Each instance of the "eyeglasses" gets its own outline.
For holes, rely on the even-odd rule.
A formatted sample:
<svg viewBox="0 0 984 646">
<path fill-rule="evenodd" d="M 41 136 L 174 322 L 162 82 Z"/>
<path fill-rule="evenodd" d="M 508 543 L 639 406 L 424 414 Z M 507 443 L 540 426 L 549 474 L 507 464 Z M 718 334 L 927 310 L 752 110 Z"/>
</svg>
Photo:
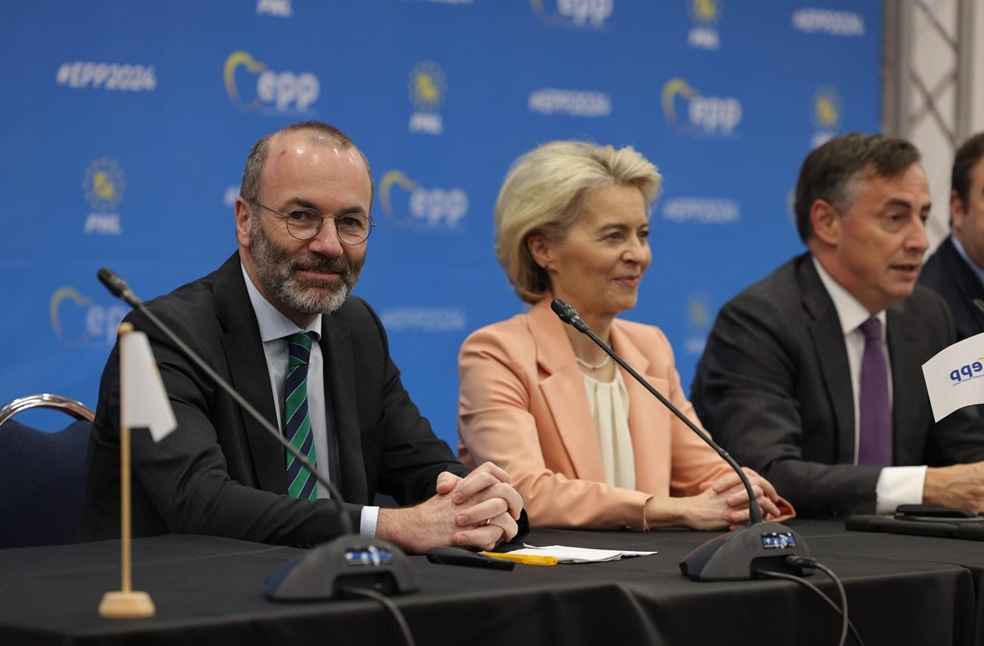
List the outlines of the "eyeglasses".
<svg viewBox="0 0 984 646">
<path fill-rule="evenodd" d="M 297 240 L 310 240 L 319 234 L 328 218 L 333 220 L 337 237 L 340 243 L 344 245 L 357 245 L 366 241 L 374 226 L 374 222 L 366 215 L 359 213 L 347 213 L 336 216 L 327 216 L 314 209 L 297 208 L 287 213 L 269 207 L 257 201 L 252 203 L 278 216 L 285 221 L 288 233 Z"/>
</svg>

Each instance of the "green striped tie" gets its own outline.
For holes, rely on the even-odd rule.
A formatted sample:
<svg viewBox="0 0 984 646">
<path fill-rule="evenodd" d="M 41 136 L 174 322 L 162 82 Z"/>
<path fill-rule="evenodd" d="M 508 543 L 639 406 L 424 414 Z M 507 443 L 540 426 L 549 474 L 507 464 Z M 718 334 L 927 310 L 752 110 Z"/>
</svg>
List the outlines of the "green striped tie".
<svg viewBox="0 0 984 646">
<path fill-rule="evenodd" d="M 287 337 L 289 353 L 289 358 L 284 393 L 284 437 L 315 466 L 317 457 L 308 409 L 307 380 L 308 364 L 314 333 L 302 332 Z M 315 500 L 317 496 L 317 481 L 312 473 L 288 452 L 286 458 L 288 493 L 293 497 L 305 500 Z"/>
</svg>

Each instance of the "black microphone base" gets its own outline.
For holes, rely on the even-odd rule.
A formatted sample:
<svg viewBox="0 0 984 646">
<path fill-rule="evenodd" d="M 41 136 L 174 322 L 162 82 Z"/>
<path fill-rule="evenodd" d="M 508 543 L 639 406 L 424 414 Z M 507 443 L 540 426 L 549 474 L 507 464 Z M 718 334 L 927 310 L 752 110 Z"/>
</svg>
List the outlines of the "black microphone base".
<svg viewBox="0 0 984 646">
<path fill-rule="evenodd" d="M 286 602 L 311 601 L 346 598 L 345 588 L 360 588 L 373 590 L 387 596 L 415 592 L 418 588 L 408 559 L 399 547 L 386 541 L 366 538 L 358 535 L 345 535 L 311 550 L 305 556 L 288 564 L 266 580 L 265 595 L 272 600 Z"/>
<path fill-rule="evenodd" d="M 693 581 L 725 581 L 748 580 L 755 578 L 757 569 L 768 569 L 794 573 L 801 576 L 807 574 L 800 569 L 789 565 L 785 558 L 789 556 L 810 556 L 809 548 L 800 536 L 790 528 L 779 523 L 761 522 L 717 537 L 701 545 L 688 554 L 679 565 L 682 573 Z"/>
</svg>

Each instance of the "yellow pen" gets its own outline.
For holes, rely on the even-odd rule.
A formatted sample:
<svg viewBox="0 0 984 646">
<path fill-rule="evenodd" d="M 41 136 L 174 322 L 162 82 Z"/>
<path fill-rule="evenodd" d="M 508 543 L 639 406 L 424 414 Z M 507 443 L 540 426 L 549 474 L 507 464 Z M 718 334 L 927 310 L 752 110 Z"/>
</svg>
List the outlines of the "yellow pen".
<svg viewBox="0 0 984 646">
<path fill-rule="evenodd" d="M 481 551 L 480 554 L 487 557 L 507 560 L 526 565 L 543 566 L 552 566 L 557 565 L 559 561 L 556 557 L 550 556 L 516 554 L 505 552 L 495 552 Z"/>
</svg>

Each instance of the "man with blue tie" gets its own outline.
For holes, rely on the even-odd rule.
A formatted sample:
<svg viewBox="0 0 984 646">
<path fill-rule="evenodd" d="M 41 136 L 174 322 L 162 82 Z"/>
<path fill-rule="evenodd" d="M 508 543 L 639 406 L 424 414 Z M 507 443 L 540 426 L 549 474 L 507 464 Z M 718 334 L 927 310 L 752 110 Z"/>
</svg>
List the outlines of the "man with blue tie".
<svg viewBox="0 0 984 646">
<path fill-rule="evenodd" d="M 916 283 L 928 242 L 924 226 L 930 210 L 928 183 L 917 149 L 908 142 L 879 135 L 848 134 L 833 139 L 808 154 L 801 168 L 795 202 L 798 233 L 808 249 L 724 305 L 710 334 L 693 383 L 692 400 L 702 421 L 736 459 L 767 477 L 804 516 L 829 516 L 865 512 L 889 513 L 905 503 L 938 504 L 977 511 L 984 506 L 984 424 L 971 409 L 960 410 L 934 425 L 920 364 L 956 340 L 953 320 L 943 300 Z"/>
<path fill-rule="evenodd" d="M 301 122 L 260 139 L 249 153 L 235 210 L 238 250 L 215 272 L 147 304 L 269 420 L 278 422 L 285 437 L 341 490 L 351 527 L 416 552 L 453 544 L 486 548 L 516 537 L 523 503 L 502 470 L 488 463 L 469 473 L 432 431 L 403 388 L 380 321 L 368 304 L 351 294 L 364 263 L 371 228 L 372 182 L 367 159 L 343 132 L 322 122 Z M 339 535 L 346 524 L 315 478 L 173 346 L 146 318 L 136 311 L 126 318 L 148 334 L 179 426 L 157 445 L 145 433 L 135 433 L 132 447 L 134 470 L 133 531 L 136 536 L 169 532 L 204 533 L 279 544 L 314 545 Z M 118 354 L 114 348 L 103 375 L 95 425 L 90 442 L 89 491 L 82 527 L 90 539 L 116 536 L 119 522 L 118 464 L 119 388 Z M 371 505 L 376 493 L 388 494 L 404 507 L 389 510 Z"/>
</svg>

